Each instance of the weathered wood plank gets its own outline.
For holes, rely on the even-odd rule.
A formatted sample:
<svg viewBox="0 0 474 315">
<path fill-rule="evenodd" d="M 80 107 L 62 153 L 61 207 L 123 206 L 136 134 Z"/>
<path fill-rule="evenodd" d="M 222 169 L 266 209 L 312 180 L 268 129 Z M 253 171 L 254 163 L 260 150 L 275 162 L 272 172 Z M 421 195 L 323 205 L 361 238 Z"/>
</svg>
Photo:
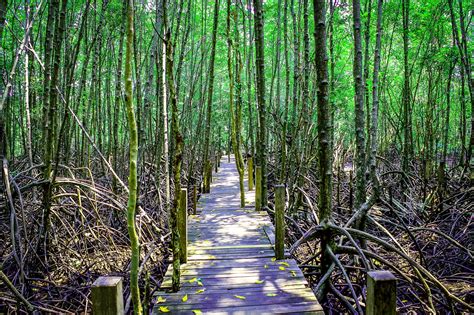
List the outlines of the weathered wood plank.
<svg viewBox="0 0 474 315">
<path fill-rule="evenodd" d="M 263 280 L 265 284 L 269 283 L 275 285 L 277 288 L 286 286 L 287 285 L 302 283 L 306 284 L 306 280 L 302 277 L 291 277 L 291 275 L 288 277 L 282 277 L 275 279 L 275 275 L 267 276 L 246 276 L 244 275 L 240 277 L 226 278 L 209 278 L 201 277 L 201 286 L 198 281 L 190 282 L 192 278 L 188 278 L 187 281 L 183 281 L 182 287 L 195 287 L 224 286 L 228 288 L 243 287 L 258 287 L 263 285 L 255 282 Z M 171 287 L 171 282 L 172 281 L 168 280 L 162 283 L 162 288 L 166 289 Z"/>
<path fill-rule="evenodd" d="M 289 304 L 288 303 L 282 304 L 265 305 L 263 306 L 255 305 L 243 306 L 239 307 L 217 308 L 208 308 L 203 305 L 203 307 L 199 309 L 205 314 L 214 314 L 212 315 L 221 314 L 243 315 L 250 314 L 298 314 L 307 313 L 312 314 L 323 315 L 324 313 L 321 306 L 316 302 L 301 302 Z M 175 314 L 193 314 L 190 309 L 174 309 L 169 308 Z M 155 314 L 159 314 L 159 310 L 158 312 Z"/>
<path fill-rule="evenodd" d="M 170 309 L 175 308 L 180 310 L 185 309 L 195 309 L 200 307 L 205 303 L 205 308 L 216 308 L 231 307 L 255 305 L 259 305 L 280 304 L 296 302 L 318 302 L 312 292 L 304 291 L 299 292 L 262 293 L 264 294 L 254 292 L 253 294 L 245 296 L 243 292 L 235 292 L 227 294 L 205 295 L 199 294 L 185 294 L 170 296 L 168 296 L 166 302 L 162 303 L 170 308 Z M 183 303 L 182 298 L 187 295 L 187 301 Z"/>
</svg>

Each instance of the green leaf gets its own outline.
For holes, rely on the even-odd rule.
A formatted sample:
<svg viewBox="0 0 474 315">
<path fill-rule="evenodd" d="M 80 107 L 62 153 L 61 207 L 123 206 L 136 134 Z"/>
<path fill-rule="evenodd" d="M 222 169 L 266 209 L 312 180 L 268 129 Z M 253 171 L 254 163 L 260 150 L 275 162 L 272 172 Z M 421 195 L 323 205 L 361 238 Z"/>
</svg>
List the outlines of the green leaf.
<svg viewBox="0 0 474 315">
<path fill-rule="evenodd" d="M 186 302 L 188 299 L 188 295 L 186 294 L 182 299 L 183 302 Z"/>
<path fill-rule="evenodd" d="M 245 296 L 235 295 L 233 296 L 239 299 L 244 300 L 247 298 Z"/>
<path fill-rule="evenodd" d="M 159 304 L 157 303 L 162 303 L 166 302 L 166 298 L 164 298 L 160 296 L 158 296 L 156 303 Z"/>
<path fill-rule="evenodd" d="M 195 315 L 201 315 L 202 313 L 202 311 L 197 309 L 196 310 L 192 310 Z"/>
<path fill-rule="evenodd" d="M 161 312 L 166 313 L 171 311 L 167 308 L 169 307 L 164 306 L 160 306 L 159 309 Z"/>
</svg>

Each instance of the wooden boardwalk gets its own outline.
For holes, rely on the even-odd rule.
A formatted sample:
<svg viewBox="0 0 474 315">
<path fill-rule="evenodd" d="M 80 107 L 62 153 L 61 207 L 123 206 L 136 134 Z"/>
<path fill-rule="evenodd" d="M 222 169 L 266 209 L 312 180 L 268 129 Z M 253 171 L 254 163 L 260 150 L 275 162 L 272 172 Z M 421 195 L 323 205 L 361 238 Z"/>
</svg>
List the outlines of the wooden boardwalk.
<svg viewBox="0 0 474 315">
<path fill-rule="evenodd" d="M 182 265 L 181 290 L 175 293 L 167 292 L 171 286 L 172 265 L 168 270 L 156 298 L 156 302 L 153 314 L 168 312 L 175 314 L 324 314 L 321 307 L 307 283 L 295 260 L 291 259 L 276 261 L 274 257 L 274 237 L 273 226 L 266 212 L 254 212 L 254 193 L 246 191 L 247 208 L 241 209 L 237 170 L 233 158 L 229 164 L 226 156 L 222 161 L 220 170 L 214 177 L 210 194 L 203 195 L 198 204 L 198 215 L 189 217 L 188 226 L 188 263 Z"/>
</svg>

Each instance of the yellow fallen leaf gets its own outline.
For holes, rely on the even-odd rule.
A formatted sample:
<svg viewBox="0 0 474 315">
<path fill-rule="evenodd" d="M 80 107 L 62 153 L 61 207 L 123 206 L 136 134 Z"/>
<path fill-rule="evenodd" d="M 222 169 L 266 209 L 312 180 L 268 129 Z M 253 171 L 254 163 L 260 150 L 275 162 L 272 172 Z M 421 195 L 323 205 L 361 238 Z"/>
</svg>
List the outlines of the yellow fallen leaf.
<svg viewBox="0 0 474 315">
<path fill-rule="evenodd" d="M 196 291 L 197 294 L 202 293 L 206 290 L 204 289 L 200 289 Z"/>
<path fill-rule="evenodd" d="M 257 280 L 256 279 L 255 284 L 261 284 L 266 280 Z"/>
<path fill-rule="evenodd" d="M 291 273 L 293 277 L 296 277 L 297 276 L 296 271 L 292 270 Z"/>
<path fill-rule="evenodd" d="M 197 280 L 197 284 L 200 286 L 203 286 L 203 282 L 202 284 L 201 280 Z"/>
<path fill-rule="evenodd" d="M 233 296 L 239 299 L 244 300 L 247 298 L 245 296 L 235 295 Z"/>
<path fill-rule="evenodd" d="M 201 315 L 202 313 L 202 311 L 200 310 L 192 310 L 195 315 Z"/>
<path fill-rule="evenodd" d="M 266 296 L 273 297 L 278 295 L 274 293 L 267 293 Z"/>
<path fill-rule="evenodd" d="M 284 271 L 285 269 L 285 267 L 284 266 L 280 266 L 279 269 L 280 270 Z"/>
<path fill-rule="evenodd" d="M 158 296 L 156 303 L 159 304 L 157 303 L 162 303 L 166 302 L 166 298 L 164 298 L 160 296 Z"/>
<path fill-rule="evenodd" d="M 283 265 L 287 267 L 290 267 L 289 263 L 285 262 L 280 262 L 277 264 Z"/>
<path fill-rule="evenodd" d="M 268 265 L 266 263 L 264 266 L 265 269 L 268 269 Z"/>
<path fill-rule="evenodd" d="M 161 312 L 166 313 L 171 311 L 167 308 L 169 307 L 164 306 L 160 306 L 159 308 Z"/>
<path fill-rule="evenodd" d="M 197 281 L 199 279 L 195 278 L 191 278 L 193 279 L 189 280 L 189 283 L 193 283 Z"/>
<path fill-rule="evenodd" d="M 276 261 L 276 257 L 274 257 L 272 258 L 271 259 L 272 262 Z"/>
<path fill-rule="evenodd" d="M 186 294 L 182 299 L 183 302 L 186 302 L 188 299 L 188 295 Z"/>
</svg>

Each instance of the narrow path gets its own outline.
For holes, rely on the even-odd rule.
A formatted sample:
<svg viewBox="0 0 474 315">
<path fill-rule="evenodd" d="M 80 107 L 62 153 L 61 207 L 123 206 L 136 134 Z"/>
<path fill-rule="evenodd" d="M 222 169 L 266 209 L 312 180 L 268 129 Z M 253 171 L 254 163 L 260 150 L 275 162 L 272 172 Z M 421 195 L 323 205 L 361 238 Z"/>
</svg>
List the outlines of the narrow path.
<svg viewBox="0 0 474 315">
<path fill-rule="evenodd" d="M 229 314 L 324 314 L 322 309 L 305 279 L 295 260 L 291 259 L 275 261 L 273 248 L 274 240 L 273 226 L 266 212 L 255 212 L 253 205 L 255 193 L 246 191 L 247 208 L 241 209 L 240 202 L 239 181 L 234 159 L 229 164 L 225 156 L 221 162 L 221 167 L 218 173 L 214 175 L 214 180 L 211 186 L 211 193 L 203 195 L 198 206 L 198 215 L 189 217 L 188 226 L 189 243 L 188 248 L 188 263 L 182 265 L 181 290 L 176 293 L 166 292 L 171 286 L 172 265 L 168 270 L 158 296 L 158 301 L 154 309 L 155 315 L 168 310 L 174 314 Z"/>
</svg>

